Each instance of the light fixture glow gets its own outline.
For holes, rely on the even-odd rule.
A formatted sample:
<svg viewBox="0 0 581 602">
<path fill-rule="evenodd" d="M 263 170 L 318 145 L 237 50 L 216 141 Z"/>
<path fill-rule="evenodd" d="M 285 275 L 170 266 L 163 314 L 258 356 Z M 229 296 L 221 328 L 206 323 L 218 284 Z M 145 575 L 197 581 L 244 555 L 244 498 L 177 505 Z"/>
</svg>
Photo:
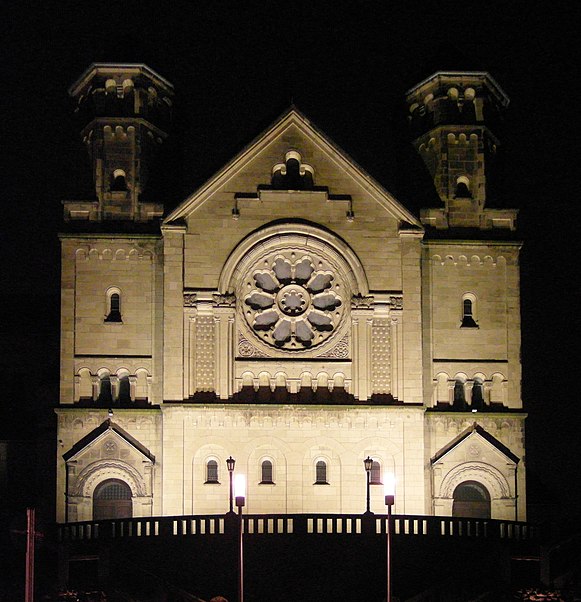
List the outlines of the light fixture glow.
<svg viewBox="0 0 581 602">
<path fill-rule="evenodd" d="M 235 497 L 242 497 L 242 498 L 246 497 L 246 480 L 244 474 L 236 474 L 234 478 L 234 491 Z"/>
<path fill-rule="evenodd" d="M 392 473 L 386 473 L 384 476 L 384 496 L 395 496 L 395 475 Z"/>
</svg>

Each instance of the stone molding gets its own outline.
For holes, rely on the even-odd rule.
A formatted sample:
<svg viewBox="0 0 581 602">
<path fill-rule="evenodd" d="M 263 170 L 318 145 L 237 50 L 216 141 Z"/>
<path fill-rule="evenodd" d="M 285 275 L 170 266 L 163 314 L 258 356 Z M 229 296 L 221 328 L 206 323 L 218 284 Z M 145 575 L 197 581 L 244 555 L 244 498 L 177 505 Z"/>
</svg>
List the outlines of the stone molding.
<svg viewBox="0 0 581 602">
<path fill-rule="evenodd" d="M 148 495 L 147 488 L 144 478 L 135 468 L 120 460 L 109 459 L 105 460 L 99 460 L 87 466 L 78 476 L 75 483 L 71 489 L 71 495 L 75 496 L 92 497 L 94 491 L 98 484 L 108 479 L 117 478 L 127 483 L 131 489 L 133 496 L 143 497 Z"/>
<path fill-rule="evenodd" d="M 505 476 L 494 466 L 480 462 L 467 462 L 451 469 L 442 480 L 438 490 L 438 497 L 452 499 L 456 487 L 463 482 L 472 480 L 481 483 L 487 487 L 493 499 L 505 499 L 511 497 L 511 488 Z"/>
</svg>

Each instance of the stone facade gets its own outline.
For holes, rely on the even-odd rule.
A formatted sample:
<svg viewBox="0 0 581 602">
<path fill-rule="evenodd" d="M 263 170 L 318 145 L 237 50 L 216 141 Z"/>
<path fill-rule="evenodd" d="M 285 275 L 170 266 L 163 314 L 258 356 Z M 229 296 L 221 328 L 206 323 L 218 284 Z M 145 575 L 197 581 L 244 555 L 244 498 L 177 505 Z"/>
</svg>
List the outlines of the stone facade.
<svg viewBox="0 0 581 602">
<path fill-rule="evenodd" d="M 445 207 L 423 211 L 419 220 L 293 108 L 159 223 L 160 205 L 140 201 L 153 150 L 164 138 L 162 127 L 171 110 L 172 85 L 143 65 L 93 65 L 70 90 L 84 117 L 83 132 L 93 161 L 97 201 L 66 202 L 62 251 L 61 399 L 58 411 L 57 518 L 60 522 L 92 519 L 100 485 L 111 481 L 130 491 L 132 516 L 214 514 L 228 511 L 229 476 L 225 460 L 231 455 L 248 481 L 247 510 L 252 513 L 356 513 L 365 509 L 365 457 L 373 457 L 379 471 L 371 488 L 371 511 L 384 512 L 382 475 L 394 473 L 397 485 L 395 513 L 452 515 L 460 485 L 475 482 L 488 492 L 492 518 L 525 519 L 524 418 L 520 389 L 519 243 L 514 239 L 515 211 L 486 209 L 486 166 L 492 159 L 494 138 L 483 116 L 501 110 L 508 100 L 489 75 L 481 73 L 438 73 L 407 93 L 416 144 Z"/>
</svg>

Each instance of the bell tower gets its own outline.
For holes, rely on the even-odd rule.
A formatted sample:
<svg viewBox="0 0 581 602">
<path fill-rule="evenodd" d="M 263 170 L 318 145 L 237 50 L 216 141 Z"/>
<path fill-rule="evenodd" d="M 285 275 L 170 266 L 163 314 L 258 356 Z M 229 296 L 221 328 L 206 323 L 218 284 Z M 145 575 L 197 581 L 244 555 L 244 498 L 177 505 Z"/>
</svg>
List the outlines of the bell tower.
<svg viewBox="0 0 581 602">
<path fill-rule="evenodd" d="M 414 146 L 427 167 L 444 209 L 423 209 L 421 217 L 423 224 L 439 229 L 452 228 L 467 228 L 488 229 L 497 227 L 514 229 L 514 214 L 485 209 L 487 193 L 487 174 L 499 143 L 494 132 L 503 111 L 508 105 L 509 99 L 492 77 L 487 72 L 437 72 L 407 92 L 406 96 Z"/>
<path fill-rule="evenodd" d="M 81 122 L 81 136 L 91 158 L 97 203 L 68 202 L 65 206 L 65 220 L 88 219 L 94 221 L 148 221 L 163 214 L 163 207 L 159 204 L 141 202 L 140 196 L 146 186 L 153 157 L 158 147 L 167 136 L 172 110 L 173 86 L 165 79 L 143 64 L 92 64 L 70 88 L 68 93 L 76 102 L 76 111 Z"/>
</svg>

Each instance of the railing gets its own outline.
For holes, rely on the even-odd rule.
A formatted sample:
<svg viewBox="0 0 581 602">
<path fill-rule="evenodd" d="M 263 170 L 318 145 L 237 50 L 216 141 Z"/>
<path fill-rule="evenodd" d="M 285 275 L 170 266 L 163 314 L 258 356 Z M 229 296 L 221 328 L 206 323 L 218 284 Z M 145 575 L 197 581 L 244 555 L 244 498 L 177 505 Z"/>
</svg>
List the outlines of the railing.
<svg viewBox="0 0 581 602">
<path fill-rule="evenodd" d="M 87 541 L 105 539 L 122 539 L 173 537 L 222 536 L 236 531 L 238 524 L 238 516 L 233 514 L 220 515 L 201 515 L 162 517 L 145 517 L 62 524 L 58 526 L 60 542 Z M 244 514 L 242 518 L 243 532 L 249 535 L 336 535 L 387 534 L 387 515 L 310 514 L 264 515 Z M 396 515 L 392 517 L 395 537 L 434 538 L 481 538 L 520 541 L 537 541 L 540 535 L 538 527 L 522 522 L 474 518 L 464 518 L 412 515 Z"/>
</svg>

